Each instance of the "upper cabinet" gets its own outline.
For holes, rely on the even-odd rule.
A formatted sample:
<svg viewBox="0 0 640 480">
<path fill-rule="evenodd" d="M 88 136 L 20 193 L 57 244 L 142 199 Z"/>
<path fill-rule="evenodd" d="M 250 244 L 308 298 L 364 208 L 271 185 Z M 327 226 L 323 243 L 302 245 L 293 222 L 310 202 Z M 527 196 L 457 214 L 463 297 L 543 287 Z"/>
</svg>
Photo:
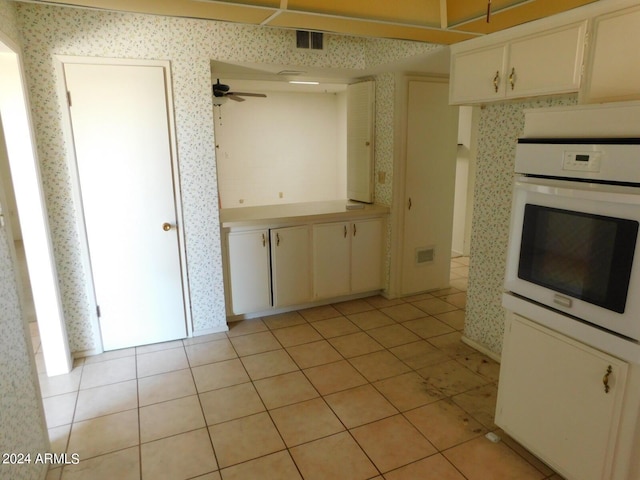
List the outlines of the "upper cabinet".
<svg viewBox="0 0 640 480">
<path fill-rule="evenodd" d="M 640 39 L 640 5 L 595 17 L 593 25 L 593 35 L 586 64 L 586 79 L 581 95 L 581 101 L 585 103 L 634 100 L 640 98 Z"/>
<path fill-rule="evenodd" d="M 577 92 L 580 86 L 587 21 L 582 21 L 536 34 L 475 48 L 473 42 L 452 46 L 450 89 L 450 104 L 471 104 L 542 95 Z"/>
<path fill-rule="evenodd" d="M 375 83 L 370 81 L 348 85 L 347 92 L 347 195 L 349 199 L 369 203 L 373 203 L 374 187 L 374 138 L 375 132 L 374 128 L 375 114 Z"/>
</svg>

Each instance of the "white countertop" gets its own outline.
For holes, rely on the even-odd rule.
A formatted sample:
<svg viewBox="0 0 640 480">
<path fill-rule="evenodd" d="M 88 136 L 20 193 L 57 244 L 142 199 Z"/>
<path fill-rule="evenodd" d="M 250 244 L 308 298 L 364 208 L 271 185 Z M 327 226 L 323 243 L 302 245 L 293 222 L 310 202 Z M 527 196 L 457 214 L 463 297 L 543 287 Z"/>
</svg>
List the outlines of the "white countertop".
<svg viewBox="0 0 640 480">
<path fill-rule="evenodd" d="M 276 225 L 322 221 L 329 221 L 383 215 L 389 213 L 389 207 L 379 205 L 354 202 L 345 199 L 328 201 L 260 206 L 229 208 L 220 209 L 220 220 L 223 228 L 241 227 L 245 226 Z M 347 210 L 347 204 L 363 205 L 363 208 Z"/>
</svg>

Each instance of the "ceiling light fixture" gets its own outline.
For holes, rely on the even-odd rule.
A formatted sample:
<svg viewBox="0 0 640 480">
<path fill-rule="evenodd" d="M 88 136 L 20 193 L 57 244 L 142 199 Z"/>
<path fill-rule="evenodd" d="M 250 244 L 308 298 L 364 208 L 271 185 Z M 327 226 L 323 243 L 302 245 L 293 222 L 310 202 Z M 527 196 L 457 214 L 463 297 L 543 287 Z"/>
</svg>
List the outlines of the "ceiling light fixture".
<svg viewBox="0 0 640 480">
<path fill-rule="evenodd" d="M 287 83 L 293 84 L 312 85 L 319 85 L 320 83 L 321 82 L 313 81 L 290 81 Z"/>
</svg>

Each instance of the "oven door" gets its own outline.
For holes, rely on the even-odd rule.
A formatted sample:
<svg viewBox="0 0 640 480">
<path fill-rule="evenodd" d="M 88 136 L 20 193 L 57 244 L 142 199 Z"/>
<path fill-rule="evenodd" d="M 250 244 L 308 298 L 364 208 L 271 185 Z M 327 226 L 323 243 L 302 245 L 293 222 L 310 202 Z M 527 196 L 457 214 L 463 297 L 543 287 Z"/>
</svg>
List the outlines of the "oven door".
<svg viewBox="0 0 640 480">
<path fill-rule="evenodd" d="M 544 305 L 636 341 L 640 339 L 640 254 L 636 254 L 640 213 L 640 188 L 527 177 L 518 177 L 515 182 L 505 284 L 507 290 Z"/>
</svg>

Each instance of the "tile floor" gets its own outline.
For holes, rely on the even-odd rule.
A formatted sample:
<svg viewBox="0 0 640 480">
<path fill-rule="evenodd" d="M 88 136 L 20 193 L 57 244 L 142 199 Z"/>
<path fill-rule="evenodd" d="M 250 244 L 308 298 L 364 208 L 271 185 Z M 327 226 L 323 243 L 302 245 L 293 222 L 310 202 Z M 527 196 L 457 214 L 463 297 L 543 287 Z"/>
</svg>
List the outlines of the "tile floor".
<svg viewBox="0 0 640 480">
<path fill-rule="evenodd" d="M 43 400 L 53 451 L 79 454 L 81 463 L 50 469 L 47 480 L 91 479 L 151 480 L 178 479 L 357 479 L 418 480 L 560 479 L 552 471 L 499 431 L 493 422 L 499 365 L 460 342 L 466 298 L 467 258 L 459 258 L 452 263 L 452 289 L 392 301 L 374 297 L 230 324 L 230 332 L 111 352 L 79 360 L 70 375 L 49 378 L 41 374 Z M 489 431 L 497 431 L 503 441 L 494 444 L 484 437 Z M 36 330 L 33 343 L 39 347 Z"/>
</svg>

